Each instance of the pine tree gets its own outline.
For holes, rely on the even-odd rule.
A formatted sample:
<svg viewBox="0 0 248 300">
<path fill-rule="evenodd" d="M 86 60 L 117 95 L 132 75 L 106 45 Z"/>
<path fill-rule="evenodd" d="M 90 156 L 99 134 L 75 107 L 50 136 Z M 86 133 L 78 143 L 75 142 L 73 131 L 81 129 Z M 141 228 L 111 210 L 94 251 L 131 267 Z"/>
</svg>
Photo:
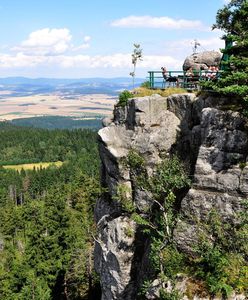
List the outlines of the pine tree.
<svg viewBox="0 0 248 300">
<path fill-rule="evenodd" d="M 222 51 L 225 57 L 225 61 L 223 63 L 223 72 L 222 72 L 219 80 L 213 84 L 212 88 L 216 91 L 226 95 L 233 96 L 248 101 L 248 0 L 231 0 L 229 4 L 225 5 L 222 9 L 218 10 L 216 18 L 216 24 L 213 25 L 213 29 L 219 29 L 225 32 L 225 34 L 222 38 L 226 41 L 226 48 Z"/>
</svg>

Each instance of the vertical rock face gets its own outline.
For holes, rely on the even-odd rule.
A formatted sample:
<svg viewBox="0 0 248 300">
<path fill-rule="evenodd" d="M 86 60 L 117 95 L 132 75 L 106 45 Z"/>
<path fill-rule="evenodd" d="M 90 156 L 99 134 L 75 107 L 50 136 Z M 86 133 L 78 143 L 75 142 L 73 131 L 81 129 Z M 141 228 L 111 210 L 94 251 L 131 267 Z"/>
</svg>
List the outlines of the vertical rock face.
<svg viewBox="0 0 248 300">
<path fill-rule="evenodd" d="M 135 249 L 134 241 L 135 223 L 131 220 L 124 216 L 120 216 L 110 220 L 107 218 L 102 218 L 98 225 L 100 229 L 99 239 L 99 243 L 96 243 L 95 253 L 97 254 L 95 263 L 99 271 L 100 271 L 102 287 L 102 299 L 120 299 L 121 296 L 124 299 L 132 299 L 131 296 L 135 287 L 134 282 L 130 282 L 130 277 L 132 266 L 132 261 L 134 254 L 134 247 Z"/>
<path fill-rule="evenodd" d="M 154 166 L 171 153 L 177 152 L 183 160 L 189 164 L 193 181 L 191 188 L 181 202 L 180 215 L 182 216 L 175 229 L 174 236 L 175 241 L 181 250 L 188 253 L 192 252 L 192 245 L 197 238 L 195 228 L 198 221 L 206 220 L 208 214 L 213 208 L 217 209 L 223 219 L 235 222 L 236 213 L 241 210 L 241 201 L 247 197 L 248 189 L 248 168 L 244 163 L 241 169 L 240 162 L 246 162 L 248 149 L 248 139 L 245 127 L 245 123 L 238 113 L 229 111 L 223 111 L 219 108 L 225 103 L 226 99 L 206 98 L 197 98 L 192 94 L 182 94 L 164 98 L 158 95 L 130 100 L 127 106 L 115 108 L 113 121 L 99 131 L 99 149 L 102 163 L 101 180 L 107 192 L 98 200 L 95 210 L 95 217 L 98 227 L 98 235 L 95 248 L 95 267 L 100 276 L 102 288 L 102 300 L 121 300 L 136 299 L 138 290 L 145 273 L 149 272 L 147 262 L 148 244 L 145 238 L 139 232 L 137 225 L 122 208 L 117 196 L 118 189 L 122 188 L 134 206 L 137 212 L 144 215 L 153 202 L 150 195 L 137 188 L 132 180 L 132 175 L 126 161 L 129 151 L 133 149 L 140 153 L 146 163 L 147 174 L 151 174 Z"/>
<path fill-rule="evenodd" d="M 245 122 L 237 112 L 223 111 L 213 108 L 203 108 L 201 116 L 201 121 L 199 125 L 193 128 L 192 133 L 197 135 L 200 139 L 200 145 L 196 161 L 192 188 L 191 188 L 181 204 L 181 212 L 183 221 L 179 220 L 175 233 L 175 239 L 182 250 L 190 253 L 192 246 L 192 241 L 196 236 L 195 226 L 197 222 L 206 222 L 210 212 L 216 209 L 222 218 L 230 223 L 235 222 L 235 218 L 241 209 L 241 203 L 247 196 L 247 175 L 248 167 L 240 168 L 240 162 L 246 162 L 248 149 L 247 133 L 245 129 Z"/>
</svg>

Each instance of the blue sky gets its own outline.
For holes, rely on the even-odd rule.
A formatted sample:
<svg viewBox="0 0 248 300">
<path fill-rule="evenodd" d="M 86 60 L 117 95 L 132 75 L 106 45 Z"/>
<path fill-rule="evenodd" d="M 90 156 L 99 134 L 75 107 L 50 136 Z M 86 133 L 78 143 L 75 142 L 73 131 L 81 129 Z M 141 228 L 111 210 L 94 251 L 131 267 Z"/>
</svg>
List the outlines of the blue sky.
<svg viewBox="0 0 248 300">
<path fill-rule="evenodd" d="M 96 77 L 113 77 L 128 76 L 132 70 L 131 57 L 134 42 L 140 44 L 143 51 L 143 60 L 137 64 L 136 76 L 145 77 L 148 70 L 156 70 L 163 66 L 175 70 L 181 70 L 183 62 L 186 56 L 192 54 L 192 43 L 196 38 L 200 43 L 199 51 L 208 50 L 218 50 L 224 45 L 220 38 L 222 33 L 217 30 L 211 32 L 211 26 L 215 21 L 216 11 L 225 4 L 228 0 L 176 0 L 120 0 L 19 0 L 0 0 L 0 77 L 14 76 L 71 78 Z"/>
</svg>

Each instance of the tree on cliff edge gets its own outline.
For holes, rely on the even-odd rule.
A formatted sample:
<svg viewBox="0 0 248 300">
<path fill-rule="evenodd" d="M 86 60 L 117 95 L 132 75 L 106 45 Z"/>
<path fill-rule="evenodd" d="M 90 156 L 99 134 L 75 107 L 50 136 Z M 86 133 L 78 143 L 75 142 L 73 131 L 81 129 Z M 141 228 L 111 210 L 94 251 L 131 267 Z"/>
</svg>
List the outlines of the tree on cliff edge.
<svg viewBox="0 0 248 300">
<path fill-rule="evenodd" d="M 226 41 L 226 48 L 222 50 L 223 53 L 227 60 L 223 62 L 224 65 L 223 72 L 218 82 L 214 83 L 212 87 L 214 90 L 223 94 L 234 96 L 241 98 L 248 102 L 248 0 L 231 0 L 229 4 L 225 5 L 222 9 L 218 10 L 216 18 L 216 24 L 213 25 L 213 29 L 219 29 L 225 32 L 225 34 L 222 38 Z"/>
<path fill-rule="evenodd" d="M 140 47 L 140 44 L 134 44 L 134 49 L 132 54 L 132 58 L 133 70 L 134 71 L 130 72 L 130 76 L 132 76 L 133 80 L 133 90 L 134 88 L 135 79 L 136 73 L 136 68 L 137 62 L 142 60 L 142 55 L 143 57 L 142 50 Z"/>
</svg>

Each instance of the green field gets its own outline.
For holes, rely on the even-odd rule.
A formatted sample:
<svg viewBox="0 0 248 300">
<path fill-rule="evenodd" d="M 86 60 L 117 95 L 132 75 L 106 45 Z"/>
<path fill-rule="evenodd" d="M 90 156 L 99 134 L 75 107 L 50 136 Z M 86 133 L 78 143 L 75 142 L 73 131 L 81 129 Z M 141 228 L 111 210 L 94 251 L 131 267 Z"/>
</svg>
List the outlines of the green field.
<svg viewBox="0 0 248 300">
<path fill-rule="evenodd" d="M 31 163 L 25 164 L 11 165 L 7 165 L 3 166 L 3 168 L 8 169 L 13 169 L 17 171 L 21 171 L 22 169 L 27 170 L 33 170 L 34 168 L 38 169 L 43 168 L 43 169 L 53 165 L 57 167 L 59 167 L 64 163 L 60 161 L 56 161 L 58 162 L 49 162 Z"/>
</svg>

